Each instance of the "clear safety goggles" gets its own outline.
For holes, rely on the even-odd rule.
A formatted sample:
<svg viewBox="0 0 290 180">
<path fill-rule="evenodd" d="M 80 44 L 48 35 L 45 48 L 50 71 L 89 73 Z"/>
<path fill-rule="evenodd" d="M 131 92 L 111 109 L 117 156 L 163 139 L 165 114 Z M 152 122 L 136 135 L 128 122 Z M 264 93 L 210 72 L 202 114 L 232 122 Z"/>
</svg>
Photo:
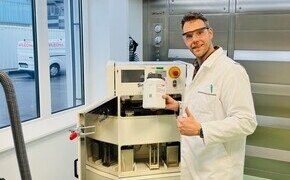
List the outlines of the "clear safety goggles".
<svg viewBox="0 0 290 180">
<path fill-rule="evenodd" d="M 206 27 L 199 28 L 195 30 L 183 33 L 182 36 L 184 41 L 188 42 L 193 40 L 193 38 L 199 38 L 203 36 L 206 29 L 210 29 L 209 28 L 208 26 L 204 26 Z"/>
</svg>

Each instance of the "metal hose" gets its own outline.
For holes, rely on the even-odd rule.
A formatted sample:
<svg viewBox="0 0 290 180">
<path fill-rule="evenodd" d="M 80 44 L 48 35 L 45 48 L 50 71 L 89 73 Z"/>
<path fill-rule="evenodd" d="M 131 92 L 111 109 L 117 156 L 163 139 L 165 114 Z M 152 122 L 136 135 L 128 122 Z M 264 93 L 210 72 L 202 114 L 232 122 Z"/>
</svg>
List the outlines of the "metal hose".
<svg viewBox="0 0 290 180">
<path fill-rule="evenodd" d="M 19 116 L 19 111 L 18 109 L 16 97 L 13 85 L 8 75 L 4 72 L 0 72 L 0 82 L 2 85 L 5 93 L 7 105 L 8 107 L 11 125 L 11 128 L 14 141 L 14 144 L 16 152 L 21 178 L 23 180 L 29 180 L 33 179 L 31 177 L 29 165 L 26 150 L 23 135 L 22 128 Z"/>
</svg>

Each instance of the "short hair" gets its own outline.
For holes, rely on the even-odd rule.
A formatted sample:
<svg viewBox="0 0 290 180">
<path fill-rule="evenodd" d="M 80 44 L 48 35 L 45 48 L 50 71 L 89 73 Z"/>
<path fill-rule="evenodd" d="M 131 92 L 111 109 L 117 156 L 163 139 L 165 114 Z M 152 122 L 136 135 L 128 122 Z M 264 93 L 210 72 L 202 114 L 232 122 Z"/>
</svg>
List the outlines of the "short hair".
<svg viewBox="0 0 290 180">
<path fill-rule="evenodd" d="M 208 21 L 204 15 L 202 13 L 198 12 L 188 12 L 188 13 L 184 15 L 181 21 L 181 28 L 183 29 L 184 24 L 187 22 L 200 19 L 201 20 L 206 24 L 206 26 L 210 28 L 210 26 Z"/>
</svg>

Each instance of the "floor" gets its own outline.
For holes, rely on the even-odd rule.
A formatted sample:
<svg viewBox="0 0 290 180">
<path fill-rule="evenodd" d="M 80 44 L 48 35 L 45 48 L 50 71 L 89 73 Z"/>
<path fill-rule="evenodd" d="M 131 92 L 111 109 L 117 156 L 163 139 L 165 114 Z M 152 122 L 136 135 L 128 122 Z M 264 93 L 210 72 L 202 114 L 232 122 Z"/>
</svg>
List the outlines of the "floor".
<svg viewBox="0 0 290 180">
<path fill-rule="evenodd" d="M 269 180 L 267 179 L 258 177 L 246 175 L 244 175 L 244 180 Z"/>
</svg>

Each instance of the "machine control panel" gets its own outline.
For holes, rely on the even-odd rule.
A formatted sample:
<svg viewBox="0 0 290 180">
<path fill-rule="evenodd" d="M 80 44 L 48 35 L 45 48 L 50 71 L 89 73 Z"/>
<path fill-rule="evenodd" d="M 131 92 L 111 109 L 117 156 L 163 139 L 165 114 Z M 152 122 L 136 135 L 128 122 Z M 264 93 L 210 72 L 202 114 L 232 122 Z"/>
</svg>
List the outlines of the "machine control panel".
<svg viewBox="0 0 290 180">
<path fill-rule="evenodd" d="M 125 95 L 138 95 L 143 96 L 143 88 L 142 84 L 147 77 L 151 73 L 156 73 L 161 74 L 162 78 L 166 81 L 166 94 L 182 94 L 185 86 L 186 73 L 186 63 L 180 62 L 134 62 L 129 63 L 123 62 L 119 62 L 112 66 L 110 71 L 116 73 L 111 75 L 111 77 L 116 77 L 115 81 L 111 80 L 111 84 L 115 84 L 116 95 L 120 96 Z"/>
</svg>

